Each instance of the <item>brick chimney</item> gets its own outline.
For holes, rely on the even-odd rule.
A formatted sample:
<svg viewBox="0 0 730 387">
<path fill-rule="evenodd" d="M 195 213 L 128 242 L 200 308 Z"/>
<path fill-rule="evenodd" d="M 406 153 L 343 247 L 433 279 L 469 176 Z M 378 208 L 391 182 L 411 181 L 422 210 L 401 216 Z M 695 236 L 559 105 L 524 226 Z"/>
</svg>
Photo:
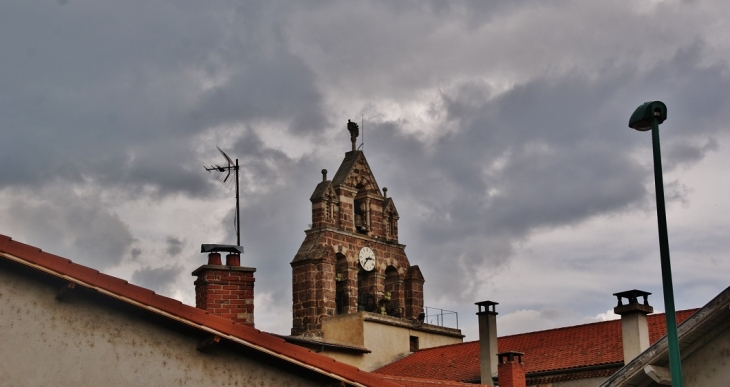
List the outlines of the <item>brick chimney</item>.
<svg viewBox="0 0 730 387">
<path fill-rule="evenodd" d="M 499 387 L 526 387 L 526 380 L 524 366 L 522 361 L 523 353 L 517 352 L 504 352 L 498 354 L 498 375 L 499 373 L 498 383 Z"/>
<path fill-rule="evenodd" d="M 196 307 L 222 317 L 229 318 L 236 322 L 254 326 L 254 276 L 255 268 L 244 267 L 240 266 L 240 255 L 243 251 L 243 247 L 226 245 L 202 245 L 201 252 L 208 252 L 208 263 L 193 271 L 192 275 L 197 277 L 194 283 L 196 292 Z M 220 252 L 227 252 L 225 265 L 222 265 Z"/>
<path fill-rule="evenodd" d="M 631 290 L 613 294 L 618 297 L 618 304 L 614 309 L 614 313 L 621 315 L 622 336 L 624 359 L 624 363 L 627 364 L 633 359 L 644 351 L 649 347 L 649 335 L 647 319 L 647 314 L 653 313 L 653 308 L 648 303 L 648 297 L 651 293 L 639 290 Z M 643 303 L 639 303 L 638 298 L 643 296 Z M 627 300 L 626 304 L 623 303 L 623 299 Z"/>
<path fill-rule="evenodd" d="M 496 319 L 497 313 L 495 309 L 497 302 L 487 301 L 474 303 L 478 306 L 478 313 L 477 311 L 479 329 L 480 361 L 480 367 L 481 383 L 485 385 L 493 385 L 493 378 L 496 374 L 497 368 L 497 330 Z"/>
</svg>

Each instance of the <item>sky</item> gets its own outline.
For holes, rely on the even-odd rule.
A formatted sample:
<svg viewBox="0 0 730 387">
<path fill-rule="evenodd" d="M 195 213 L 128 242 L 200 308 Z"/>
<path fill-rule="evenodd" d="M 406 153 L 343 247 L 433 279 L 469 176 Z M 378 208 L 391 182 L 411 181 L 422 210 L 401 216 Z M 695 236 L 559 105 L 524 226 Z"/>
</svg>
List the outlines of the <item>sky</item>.
<svg viewBox="0 0 730 387">
<path fill-rule="evenodd" d="M 235 244 L 234 194 L 203 167 L 225 162 L 216 146 L 240 162 L 242 265 L 256 268 L 255 302 L 256 328 L 286 335 L 291 327 L 291 262 L 311 221 L 309 198 L 326 167 L 332 176 L 350 147 L 347 119 L 361 123 L 366 156 L 380 188 L 387 187 L 400 215 L 399 236 L 411 263 L 419 266 L 425 278 L 425 305 L 458 312 L 458 323 L 468 341 L 477 339 L 476 301 L 496 300 L 500 335 L 613 319 L 614 293 L 635 288 L 648 291 L 655 311 L 664 311 L 657 228 L 651 135 L 628 128 L 628 117 L 642 102 L 660 100 L 669 108 L 660 133 L 676 309 L 699 308 L 730 284 L 730 215 L 728 166 L 730 162 L 730 8 L 723 1 L 633 0 L 600 2 L 572 1 L 212 1 L 10 0 L 0 5 L 0 233 L 194 305 L 192 271 L 207 261 L 199 246 L 204 243 Z"/>
</svg>

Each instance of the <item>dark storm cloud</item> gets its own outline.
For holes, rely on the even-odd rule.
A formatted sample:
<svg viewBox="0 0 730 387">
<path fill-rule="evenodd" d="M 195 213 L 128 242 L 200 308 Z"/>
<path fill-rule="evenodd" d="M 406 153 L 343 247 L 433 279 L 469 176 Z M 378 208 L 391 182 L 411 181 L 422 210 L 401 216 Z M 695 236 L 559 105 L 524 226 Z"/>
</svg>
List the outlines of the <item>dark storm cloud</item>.
<svg viewBox="0 0 730 387">
<path fill-rule="evenodd" d="M 10 136 L 3 141 L 0 165 L 7 166 L 7 161 L 15 161 L 17 169 L 2 168 L 3 184 L 21 183 L 34 184 L 48 176 L 77 181 L 86 173 L 116 178 L 123 176 L 134 144 L 168 138 L 174 131 L 166 117 L 175 106 L 175 84 L 184 75 L 184 67 L 194 60 L 179 51 L 185 36 L 184 23 L 170 22 L 158 24 L 155 17 L 174 10 L 152 5 L 116 9 L 113 5 L 86 6 L 75 2 L 63 7 L 47 2 L 29 2 L 3 13 L 2 29 L 8 43 L 7 52 L 13 53 L 0 69 L 5 75 L 1 93 L 8 104 L 2 104 L 2 125 Z M 197 33 L 203 46 L 211 43 L 211 31 L 204 29 Z"/>
<path fill-rule="evenodd" d="M 326 126 L 326 121 L 323 115 L 321 103 L 321 96 L 312 81 L 314 76 L 308 68 L 297 58 L 283 51 L 263 56 L 250 55 L 241 66 L 235 69 L 229 80 L 222 85 L 214 88 L 202 95 L 199 105 L 192 114 L 195 122 L 207 126 L 214 126 L 244 122 L 281 122 L 290 128 L 291 132 L 299 134 L 310 134 Z"/>
<path fill-rule="evenodd" d="M 374 142 L 380 142 L 370 147 L 370 159 L 398 157 L 398 165 L 385 171 L 388 179 L 396 182 L 390 191 L 406 225 L 417 228 L 409 250 L 441 273 L 452 272 L 466 284 L 479 266 L 490 265 L 496 269 L 512 252 L 512 247 L 539 229 L 577 224 L 595 216 L 649 208 L 653 197 L 647 190 L 653 175 L 650 163 L 636 162 L 636 152 L 644 153 L 650 161 L 650 136 L 627 128 L 628 115 L 643 99 L 623 100 L 625 94 L 658 94 L 666 97 L 672 118 L 664 124 L 667 164 L 671 166 L 693 164 L 718 147 L 713 135 L 721 126 L 724 113 L 715 107 L 730 105 L 728 97 L 719 102 L 714 88 L 684 96 L 680 91 L 670 92 L 671 86 L 694 91 L 694 83 L 723 85 L 728 81 L 719 68 L 704 70 L 697 59 L 689 64 L 685 50 L 680 50 L 673 60 L 644 73 L 628 68 L 612 69 L 593 79 L 575 75 L 529 81 L 495 97 L 488 85 L 478 82 L 466 82 L 442 94 L 440 108 L 456 129 L 443 134 L 431 145 L 416 135 L 398 134 L 401 130 L 397 123 L 372 124 Z M 672 107 L 698 100 L 710 100 L 713 107 L 703 118 L 708 123 L 700 132 L 681 129 L 680 112 L 672 113 Z M 454 276 L 431 276 L 432 286 L 457 293 L 467 291 L 465 286 L 449 286 Z M 687 201 L 687 188 L 675 182 L 667 182 L 667 200 Z M 405 213 L 400 207 L 404 201 L 418 203 Z M 674 68 L 688 69 L 682 74 Z"/>
<path fill-rule="evenodd" d="M 193 196 L 210 194 L 210 186 L 198 171 L 201 163 L 192 151 L 198 145 L 200 134 L 217 125 L 238 125 L 246 122 L 283 124 L 296 133 L 308 133 L 324 124 L 319 93 L 306 66 L 290 53 L 278 30 L 281 22 L 276 16 L 276 7 L 220 3 L 209 7 L 191 3 L 85 3 L 78 1 L 60 5 L 52 2 L 31 2 L 7 5 L 0 16 L 0 28 L 7 60 L 0 63 L 0 126 L 5 136 L 0 144 L 0 188 L 15 185 L 36 186 L 52 178 L 72 182 L 92 182 L 137 194 L 172 194 L 181 192 Z"/>
<path fill-rule="evenodd" d="M 148 267 L 144 267 L 136 271 L 132 274 L 131 281 L 132 282 L 140 286 L 153 290 L 158 293 L 164 293 L 169 292 L 170 288 L 185 269 L 181 266 L 166 266 L 156 268 Z"/>
</svg>

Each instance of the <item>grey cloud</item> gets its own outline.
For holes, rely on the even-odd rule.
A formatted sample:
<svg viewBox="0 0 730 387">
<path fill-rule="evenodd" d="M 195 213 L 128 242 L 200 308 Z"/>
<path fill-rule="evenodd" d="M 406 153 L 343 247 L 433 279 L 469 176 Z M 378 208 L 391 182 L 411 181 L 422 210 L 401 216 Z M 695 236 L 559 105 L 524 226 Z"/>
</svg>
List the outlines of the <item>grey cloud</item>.
<svg viewBox="0 0 730 387">
<path fill-rule="evenodd" d="M 135 271 L 131 277 L 132 282 L 140 286 L 153 290 L 158 293 L 166 293 L 175 282 L 179 276 L 183 273 L 184 269 L 182 266 L 169 266 L 154 268 L 147 266 Z"/>
<path fill-rule="evenodd" d="M 5 212 L 4 227 L 8 229 L 3 232 L 36 246 L 43 246 L 45 250 L 67 257 L 76 262 L 102 270 L 119 264 L 130 249 L 133 239 L 127 225 L 116 215 L 107 211 L 105 204 L 96 197 L 80 196 L 70 189 L 61 185 L 56 185 L 53 189 L 49 188 L 38 193 L 22 191 L 10 197 L 11 204 Z"/>
<path fill-rule="evenodd" d="M 166 239 L 167 246 L 166 250 L 167 254 L 173 257 L 178 256 L 182 251 L 184 244 L 184 242 L 177 238 L 173 236 L 168 236 Z"/>
<path fill-rule="evenodd" d="M 446 119 L 456 125 L 456 129 L 445 133 L 431 146 L 415 135 L 403 135 L 399 123 L 372 124 L 372 138 L 385 137 L 371 148 L 369 160 L 398 154 L 399 165 L 388 169 L 389 178 L 398 182 L 391 187 L 396 205 L 405 201 L 421 205 L 402 214 L 406 226 L 416 227 L 409 250 L 449 275 L 435 277 L 436 288 L 472 297 L 467 287 L 477 280 L 470 278 L 479 266 L 492 265 L 497 269 L 512 253 L 512 247 L 539 229 L 577 224 L 595 216 L 650 209 L 653 198 L 646 189 L 652 180 L 652 166 L 635 162 L 636 152 L 645 152 L 650 161 L 651 149 L 646 137 L 626 127 L 628 116 L 643 100 L 621 101 L 628 89 L 664 90 L 668 83 L 655 84 L 659 74 L 673 73 L 665 82 L 691 85 L 695 75 L 705 84 L 707 76 L 721 84 L 726 81 L 719 71 L 690 73 L 681 78 L 672 72 L 676 61 L 682 66 L 699 67 L 699 58 L 688 64 L 684 52 L 678 52 L 673 62 L 658 64 L 655 69 L 643 74 L 623 67 L 608 70 L 596 80 L 578 75 L 533 80 L 497 95 L 483 82 L 464 82 L 441 94 Z M 668 165 L 695 163 L 718 147 L 712 138 L 704 140 L 695 133 L 680 131 L 666 142 Z M 687 201 L 689 192 L 681 184 L 667 182 L 667 200 Z M 679 92 L 669 93 L 673 105 L 682 105 L 687 98 L 715 98 L 709 90 L 706 95 L 685 97 Z M 718 126 L 723 113 L 715 111 L 706 118 Z M 461 286 L 448 285 L 454 276 L 462 279 Z M 623 110 L 613 111 L 619 100 Z"/>
<path fill-rule="evenodd" d="M 200 135 L 217 125 L 241 125 L 246 122 L 283 123 L 294 133 L 306 134 L 325 125 L 320 96 L 308 68 L 291 53 L 277 31 L 282 21 L 275 19 L 277 4 L 263 7 L 253 4 L 220 3 L 216 5 L 175 4 L 127 3 L 88 8 L 69 1 L 63 8 L 55 4 L 30 3 L 9 6 L 0 18 L 0 33 L 7 38 L 5 52 L 14 53 L 0 68 L 4 75 L 0 90 L 0 127 L 6 134 L 0 146 L 0 188 L 13 185 L 36 186 L 52 178 L 77 183 L 91 181 L 129 193 L 161 196 L 179 193 L 200 197 L 211 194 L 210 186 L 198 171 L 202 163 L 191 150 L 198 146 Z M 219 83 L 210 89 L 203 85 L 213 79 Z"/>
<path fill-rule="evenodd" d="M 314 75 L 299 59 L 285 52 L 281 52 L 276 55 L 260 57 L 254 56 L 235 72 L 226 83 L 209 91 L 202 95 L 198 106 L 192 114 L 195 121 L 201 125 L 210 126 L 248 122 L 283 122 L 293 134 L 309 134 L 326 126 L 320 92 L 316 88 L 313 82 Z"/>
<path fill-rule="evenodd" d="M 663 164 L 664 171 L 670 171 L 678 166 L 692 164 L 701 160 L 710 152 L 719 150 L 719 144 L 716 138 L 709 138 L 703 143 L 698 143 L 689 139 L 681 141 L 671 141 L 669 145 L 662 148 L 662 155 L 668 162 Z"/>
</svg>

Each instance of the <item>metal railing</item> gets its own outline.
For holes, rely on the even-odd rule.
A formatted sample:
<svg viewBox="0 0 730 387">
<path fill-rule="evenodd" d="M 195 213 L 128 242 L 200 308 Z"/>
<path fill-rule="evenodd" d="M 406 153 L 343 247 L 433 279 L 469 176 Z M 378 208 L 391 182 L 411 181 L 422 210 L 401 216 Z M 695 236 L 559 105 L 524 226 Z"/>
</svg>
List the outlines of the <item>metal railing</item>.
<svg viewBox="0 0 730 387">
<path fill-rule="evenodd" d="M 447 310 L 425 306 L 424 305 L 424 309 L 425 317 L 424 322 L 428 324 L 435 325 L 443 327 L 454 328 L 458 329 L 458 313 L 454 311 Z M 455 327 L 452 325 L 455 324 Z"/>
</svg>

